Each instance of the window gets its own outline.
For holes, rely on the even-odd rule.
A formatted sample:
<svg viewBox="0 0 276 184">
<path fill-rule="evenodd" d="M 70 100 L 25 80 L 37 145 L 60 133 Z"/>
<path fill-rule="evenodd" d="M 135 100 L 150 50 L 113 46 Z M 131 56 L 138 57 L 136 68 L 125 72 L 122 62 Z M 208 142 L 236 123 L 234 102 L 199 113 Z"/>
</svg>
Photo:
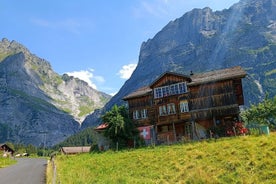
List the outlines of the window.
<svg viewBox="0 0 276 184">
<path fill-rule="evenodd" d="M 187 92 L 187 86 L 186 82 L 180 82 L 182 83 L 178 83 L 166 86 L 160 87 L 154 89 L 154 98 L 160 98 L 172 95 L 178 94 L 182 94 Z"/>
<path fill-rule="evenodd" d="M 174 85 L 170 85 L 170 91 L 171 95 L 179 94 L 178 93 L 178 84 L 172 84 Z"/>
<path fill-rule="evenodd" d="M 140 118 L 145 119 L 147 118 L 147 109 L 143 109 L 141 110 L 137 110 L 133 111 L 133 119 L 142 119 Z"/>
<path fill-rule="evenodd" d="M 163 96 L 162 93 L 162 88 L 155 88 L 154 91 L 154 97 L 157 98 L 161 98 Z"/>
<path fill-rule="evenodd" d="M 133 111 L 133 119 L 140 119 L 140 115 L 138 110 L 134 110 L 136 111 Z"/>
<path fill-rule="evenodd" d="M 175 114 L 176 113 L 175 108 L 175 104 L 173 103 L 171 103 L 167 105 L 167 108 L 168 114 Z"/>
<path fill-rule="evenodd" d="M 182 94 L 187 92 L 187 87 L 186 82 L 182 82 L 184 83 L 179 83 L 179 94 Z"/>
<path fill-rule="evenodd" d="M 141 117 L 142 119 L 146 119 L 147 117 L 147 109 L 142 109 L 141 112 Z"/>
<path fill-rule="evenodd" d="M 166 115 L 167 114 L 166 105 L 162 105 L 164 106 L 159 106 L 159 115 L 162 116 Z"/>
<path fill-rule="evenodd" d="M 180 103 L 180 111 L 181 113 L 188 112 L 189 112 L 189 110 L 188 101 L 186 100 L 182 101 Z"/>
<path fill-rule="evenodd" d="M 169 86 L 165 86 L 163 87 L 162 88 L 162 96 L 165 97 L 170 95 L 170 91 Z"/>
</svg>

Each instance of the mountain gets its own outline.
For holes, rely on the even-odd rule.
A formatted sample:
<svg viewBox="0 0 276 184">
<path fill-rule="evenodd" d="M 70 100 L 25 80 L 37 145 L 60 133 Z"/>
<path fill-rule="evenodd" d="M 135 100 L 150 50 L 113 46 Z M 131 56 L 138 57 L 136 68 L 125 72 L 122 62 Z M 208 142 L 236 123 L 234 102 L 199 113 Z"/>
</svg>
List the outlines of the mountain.
<svg viewBox="0 0 276 184">
<path fill-rule="evenodd" d="M 90 87 L 87 83 L 83 81 L 65 74 L 61 76 L 54 72 L 48 62 L 34 55 L 26 48 L 15 41 L 10 41 L 4 38 L 0 43 L 0 134 L 0 142 L 9 141 L 17 143 L 32 144 L 38 146 L 51 146 L 63 140 L 69 136 L 79 131 L 80 124 L 86 115 L 92 112 L 96 109 L 102 108 L 111 97 L 107 94 L 100 92 Z"/>
<path fill-rule="evenodd" d="M 266 92 L 271 96 L 276 96 L 276 0 L 242 0 L 229 8 L 221 11 L 213 11 L 207 7 L 203 9 L 194 9 L 186 13 L 181 17 L 168 23 L 165 27 L 152 38 L 142 44 L 140 50 L 138 66 L 133 73 L 130 79 L 126 81 L 120 90 L 106 105 L 104 109 L 109 109 L 115 104 L 123 104 L 122 98 L 128 94 L 143 86 L 151 84 L 158 76 L 167 71 L 177 72 L 190 75 L 190 71 L 197 73 L 239 65 L 245 69 L 248 75 L 243 81 L 244 87 L 244 93 L 246 105 L 260 101 L 264 97 Z M 97 118 L 93 113 L 87 117 L 82 125 L 88 126 Z"/>
</svg>

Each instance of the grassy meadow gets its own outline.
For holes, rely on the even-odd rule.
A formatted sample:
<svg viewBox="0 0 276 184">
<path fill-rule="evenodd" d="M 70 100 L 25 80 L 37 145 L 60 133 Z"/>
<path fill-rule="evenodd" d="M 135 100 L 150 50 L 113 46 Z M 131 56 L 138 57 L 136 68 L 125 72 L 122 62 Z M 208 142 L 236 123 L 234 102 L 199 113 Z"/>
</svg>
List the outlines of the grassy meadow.
<svg viewBox="0 0 276 184">
<path fill-rule="evenodd" d="M 16 160 L 9 158 L 4 158 L 0 156 L 0 168 L 3 168 L 13 164 L 16 163 Z"/>
<path fill-rule="evenodd" d="M 68 156 L 64 155 L 58 155 L 55 159 L 57 173 L 55 176 L 56 183 L 64 183 L 68 184 L 73 183 L 89 184 L 94 183 L 148 183 L 208 183 L 276 183 L 276 133 L 272 133 L 268 136 L 249 136 L 226 138 L 215 140 L 208 140 L 175 145 L 143 148 L 134 150 L 127 150 L 116 152 L 110 151 L 102 153 L 72 155 Z M 51 164 L 48 169 L 47 183 L 52 183 L 53 172 L 51 170 Z"/>
</svg>

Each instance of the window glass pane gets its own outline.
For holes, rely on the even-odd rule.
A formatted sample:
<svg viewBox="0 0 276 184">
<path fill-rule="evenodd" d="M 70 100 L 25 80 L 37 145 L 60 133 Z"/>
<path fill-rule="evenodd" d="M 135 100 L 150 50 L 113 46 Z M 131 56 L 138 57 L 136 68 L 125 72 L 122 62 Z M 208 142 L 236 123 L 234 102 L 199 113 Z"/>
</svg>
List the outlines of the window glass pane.
<svg viewBox="0 0 276 184">
<path fill-rule="evenodd" d="M 171 85 L 170 88 L 170 94 L 173 95 L 175 94 L 175 90 L 174 85 Z"/>
<path fill-rule="evenodd" d="M 162 92 L 161 88 L 157 88 L 158 97 L 156 98 L 161 98 L 162 96 Z"/>
<path fill-rule="evenodd" d="M 170 86 L 171 92 L 170 90 L 171 95 L 173 95 L 177 94 L 177 91 L 178 87 L 177 86 L 179 85 L 174 84 Z"/>
<path fill-rule="evenodd" d="M 166 91 L 165 87 L 162 87 L 162 92 L 163 96 L 168 96 L 166 95 Z"/>
<path fill-rule="evenodd" d="M 139 119 L 140 117 L 139 111 L 138 110 L 134 110 L 136 111 L 133 111 L 133 119 Z"/>
<path fill-rule="evenodd" d="M 161 98 L 162 96 L 162 92 L 161 88 L 155 88 L 154 91 L 154 98 Z"/>
<path fill-rule="evenodd" d="M 162 115 L 162 108 L 163 107 L 159 106 L 159 115 Z"/>
<path fill-rule="evenodd" d="M 141 118 L 143 118 L 143 119 L 147 118 L 147 109 L 143 109 L 142 111 L 141 109 Z"/>
<path fill-rule="evenodd" d="M 171 95 L 170 94 L 169 86 L 165 86 L 165 92 L 164 97 L 166 95 L 167 96 Z"/>
<path fill-rule="evenodd" d="M 167 105 L 167 108 L 168 114 L 175 114 L 176 113 L 175 108 L 175 104 L 173 103 L 171 103 Z"/>
<path fill-rule="evenodd" d="M 158 98 L 158 95 L 156 87 L 154 90 L 154 98 Z"/>
<path fill-rule="evenodd" d="M 172 104 L 172 109 L 174 115 L 176 112 L 175 108 L 175 104 Z"/>
<path fill-rule="evenodd" d="M 164 105 L 165 106 L 161 106 L 163 107 L 163 111 L 164 115 L 167 114 L 166 106 Z"/>
<path fill-rule="evenodd" d="M 159 115 L 162 116 L 166 115 L 167 114 L 167 110 L 165 105 L 163 106 L 159 106 Z"/>
<path fill-rule="evenodd" d="M 169 103 L 167 106 L 168 115 L 169 114 L 171 114 L 171 107 Z"/>
<path fill-rule="evenodd" d="M 179 93 L 182 94 L 187 92 L 187 89 L 186 82 L 182 82 L 184 83 L 179 83 Z"/>
<path fill-rule="evenodd" d="M 180 104 L 180 109 L 181 113 L 185 112 L 189 112 L 188 102 L 186 101 L 181 101 Z"/>
</svg>

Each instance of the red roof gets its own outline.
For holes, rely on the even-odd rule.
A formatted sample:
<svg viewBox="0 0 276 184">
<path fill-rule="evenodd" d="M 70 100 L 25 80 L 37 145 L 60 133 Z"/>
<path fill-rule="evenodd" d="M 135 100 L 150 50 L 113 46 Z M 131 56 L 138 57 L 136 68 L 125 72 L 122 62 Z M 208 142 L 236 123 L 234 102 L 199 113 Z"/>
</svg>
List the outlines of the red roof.
<svg viewBox="0 0 276 184">
<path fill-rule="evenodd" d="M 108 126 L 108 124 L 107 123 L 103 123 L 101 124 L 94 129 L 97 130 L 103 130 L 107 128 Z"/>
</svg>

